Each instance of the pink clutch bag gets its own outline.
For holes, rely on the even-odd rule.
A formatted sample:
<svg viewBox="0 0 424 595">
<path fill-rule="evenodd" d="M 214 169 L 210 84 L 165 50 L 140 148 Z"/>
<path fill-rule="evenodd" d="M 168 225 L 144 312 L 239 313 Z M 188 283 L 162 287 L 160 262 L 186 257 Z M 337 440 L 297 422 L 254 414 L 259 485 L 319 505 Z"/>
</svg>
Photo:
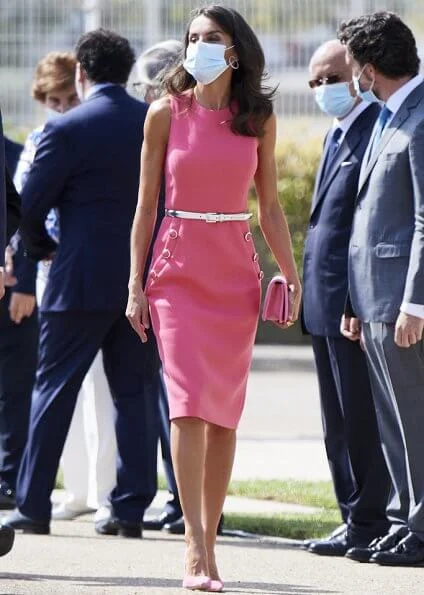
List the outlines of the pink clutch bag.
<svg viewBox="0 0 424 595">
<path fill-rule="evenodd" d="M 264 301 L 262 313 L 262 320 L 265 321 L 277 322 L 281 324 L 288 322 L 289 316 L 289 288 L 285 278 L 280 275 L 274 277 L 270 282 L 267 288 Z"/>
</svg>

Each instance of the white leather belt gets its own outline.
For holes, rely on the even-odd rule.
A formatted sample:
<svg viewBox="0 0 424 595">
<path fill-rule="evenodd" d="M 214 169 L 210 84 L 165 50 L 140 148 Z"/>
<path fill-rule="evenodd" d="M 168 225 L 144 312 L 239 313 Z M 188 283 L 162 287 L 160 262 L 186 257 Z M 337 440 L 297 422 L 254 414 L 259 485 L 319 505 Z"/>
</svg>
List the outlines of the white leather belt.
<svg viewBox="0 0 424 595">
<path fill-rule="evenodd" d="M 247 221 L 252 217 L 252 213 L 236 213 L 232 214 L 216 213 L 206 213 L 183 211 L 178 210 L 166 209 L 165 212 L 166 215 L 171 217 L 187 219 L 198 220 L 202 220 L 208 223 L 218 223 L 232 221 Z"/>
</svg>

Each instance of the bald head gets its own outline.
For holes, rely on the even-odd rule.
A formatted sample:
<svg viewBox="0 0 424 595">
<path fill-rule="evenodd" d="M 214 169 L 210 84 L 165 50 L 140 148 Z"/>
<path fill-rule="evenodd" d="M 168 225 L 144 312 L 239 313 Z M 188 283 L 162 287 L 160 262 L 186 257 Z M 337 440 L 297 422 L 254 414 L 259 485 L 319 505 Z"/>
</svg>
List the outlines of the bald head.
<svg viewBox="0 0 424 595">
<path fill-rule="evenodd" d="M 346 58 L 346 48 L 339 40 L 335 39 L 323 43 L 314 53 L 310 61 L 309 68 L 310 76 L 311 80 L 315 80 L 334 76 L 338 76 L 338 82 L 349 82 L 352 78 L 352 69 L 348 64 Z"/>
</svg>

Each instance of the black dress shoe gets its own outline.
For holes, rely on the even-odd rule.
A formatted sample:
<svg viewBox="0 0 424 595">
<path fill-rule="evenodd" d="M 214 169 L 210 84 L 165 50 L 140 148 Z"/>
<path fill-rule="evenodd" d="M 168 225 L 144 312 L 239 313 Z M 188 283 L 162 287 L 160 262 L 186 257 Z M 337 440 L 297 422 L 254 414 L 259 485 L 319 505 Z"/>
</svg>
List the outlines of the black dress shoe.
<svg viewBox="0 0 424 595">
<path fill-rule="evenodd" d="M 142 523 L 135 523 L 121 520 L 111 517 L 106 518 L 95 522 L 95 531 L 101 535 L 111 535 L 129 538 L 142 538 Z"/>
<path fill-rule="evenodd" d="M 369 561 L 382 565 L 391 566 L 412 566 L 424 563 L 424 542 L 419 539 L 414 533 L 408 533 L 396 546 L 388 551 L 375 552 Z"/>
<path fill-rule="evenodd" d="M 13 527 L 4 526 L 0 525 L 0 556 L 4 556 L 11 550 L 13 546 L 15 533 Z"/>
<path fill-rule="evenodd" d="M 164 530 L 171 534 L 180 535 L 184 535 L 185 531 L 185 526 L 184 519 L 182 516 L 181 518 L 172 523 L 164 525 Z M 221 515 L 217 531 L 217 535 L 222 535 L 223 531 L 224 515 Z"/>
<path fill-rule="evenodd" d="M 12 510 L 16 508 L 15 492 L 3 479 L 0 483 L 0 510 Z"/>
<path fill-rule="evenodd" d="M 21 530 L 25 533 L 34 534 L 41 534 L 46 535 L 50 533 L 50 526 L 49 521 L 43 521 L 35 520 L 22 514 L 17 508 L 12 513 L 3 519 L 2 520 L 2 524 L 5 526 L 11 527 L 16 530 Z"/>
<path fill-rule="evenodd" d="M 353 540 L 349 535 L 347 529 L 343 533 L 328 540 L 323 540 L 312 543 L 308 550 L 309 552 L 320 555 L 327 556 L 344 556 L 348 550 L 354 547 L 366 547 L 370 541 L 358 541 L 357 539 Z"/>
<path fill-rule="evenodd" d="M 165 525 L 173 523 L 182 517 L 180 512 L 173 512 L 163 511 L 159 516 L 143 519 L 143 528 L 147 530 L 160 531 Z"/>
<path fill-rule="evenodd" d="M 346 552 L 346 557 L 355 561 L 367 563 L 375 553 L 388 551 L 395 547 L 408 533 L 408 529 L 406 527 L 400 529 L 397 531 L 375 539 L 368 545 L 370 546 L 364 548 L 360 547 L 353 547 Z"/>
<path fill-rule="evenodd" d="M 345 523 L 344 523 L 335 528 L 332 533 L 329 535 L 323 538 L 307 539 L 303 540 L 302 544 L 300 545 L 301 549 L 308 550 L 310 546 L 314 543 L 316 543 L 322 541 L 327 541 L 331 539 L 340 535 L 346 531 L 346 527 L 347 527 Z"/>
</svg>

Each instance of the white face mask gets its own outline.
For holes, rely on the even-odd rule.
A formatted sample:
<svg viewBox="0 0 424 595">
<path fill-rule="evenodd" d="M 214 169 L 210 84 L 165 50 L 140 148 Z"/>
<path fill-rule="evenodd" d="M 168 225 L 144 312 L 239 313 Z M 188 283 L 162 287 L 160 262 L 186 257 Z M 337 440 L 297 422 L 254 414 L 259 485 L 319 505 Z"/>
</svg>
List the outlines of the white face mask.
<svg viewBox="0 0 424 595">
<path fill-rule="evenodd" d="M 47 121 L 51 121 L 57 119 L 63 115 L 63 113 L 57 111 L 51 108 L 46 107 L 45 109 L 46 117 Z"/>
<path fill-rule="evenodd" d="M 226 71 L 229 66 L 225 58 L 225 51 L 235 46 L 226 47 L 222 44 L 209 43 L 198 41 L 196 44 L 192 43 L 188 45 L 186 53 L 186 58 L 183 64 L 184 69 L 198 82 L 207 85 L 213 82 Z"/>
</svg>

